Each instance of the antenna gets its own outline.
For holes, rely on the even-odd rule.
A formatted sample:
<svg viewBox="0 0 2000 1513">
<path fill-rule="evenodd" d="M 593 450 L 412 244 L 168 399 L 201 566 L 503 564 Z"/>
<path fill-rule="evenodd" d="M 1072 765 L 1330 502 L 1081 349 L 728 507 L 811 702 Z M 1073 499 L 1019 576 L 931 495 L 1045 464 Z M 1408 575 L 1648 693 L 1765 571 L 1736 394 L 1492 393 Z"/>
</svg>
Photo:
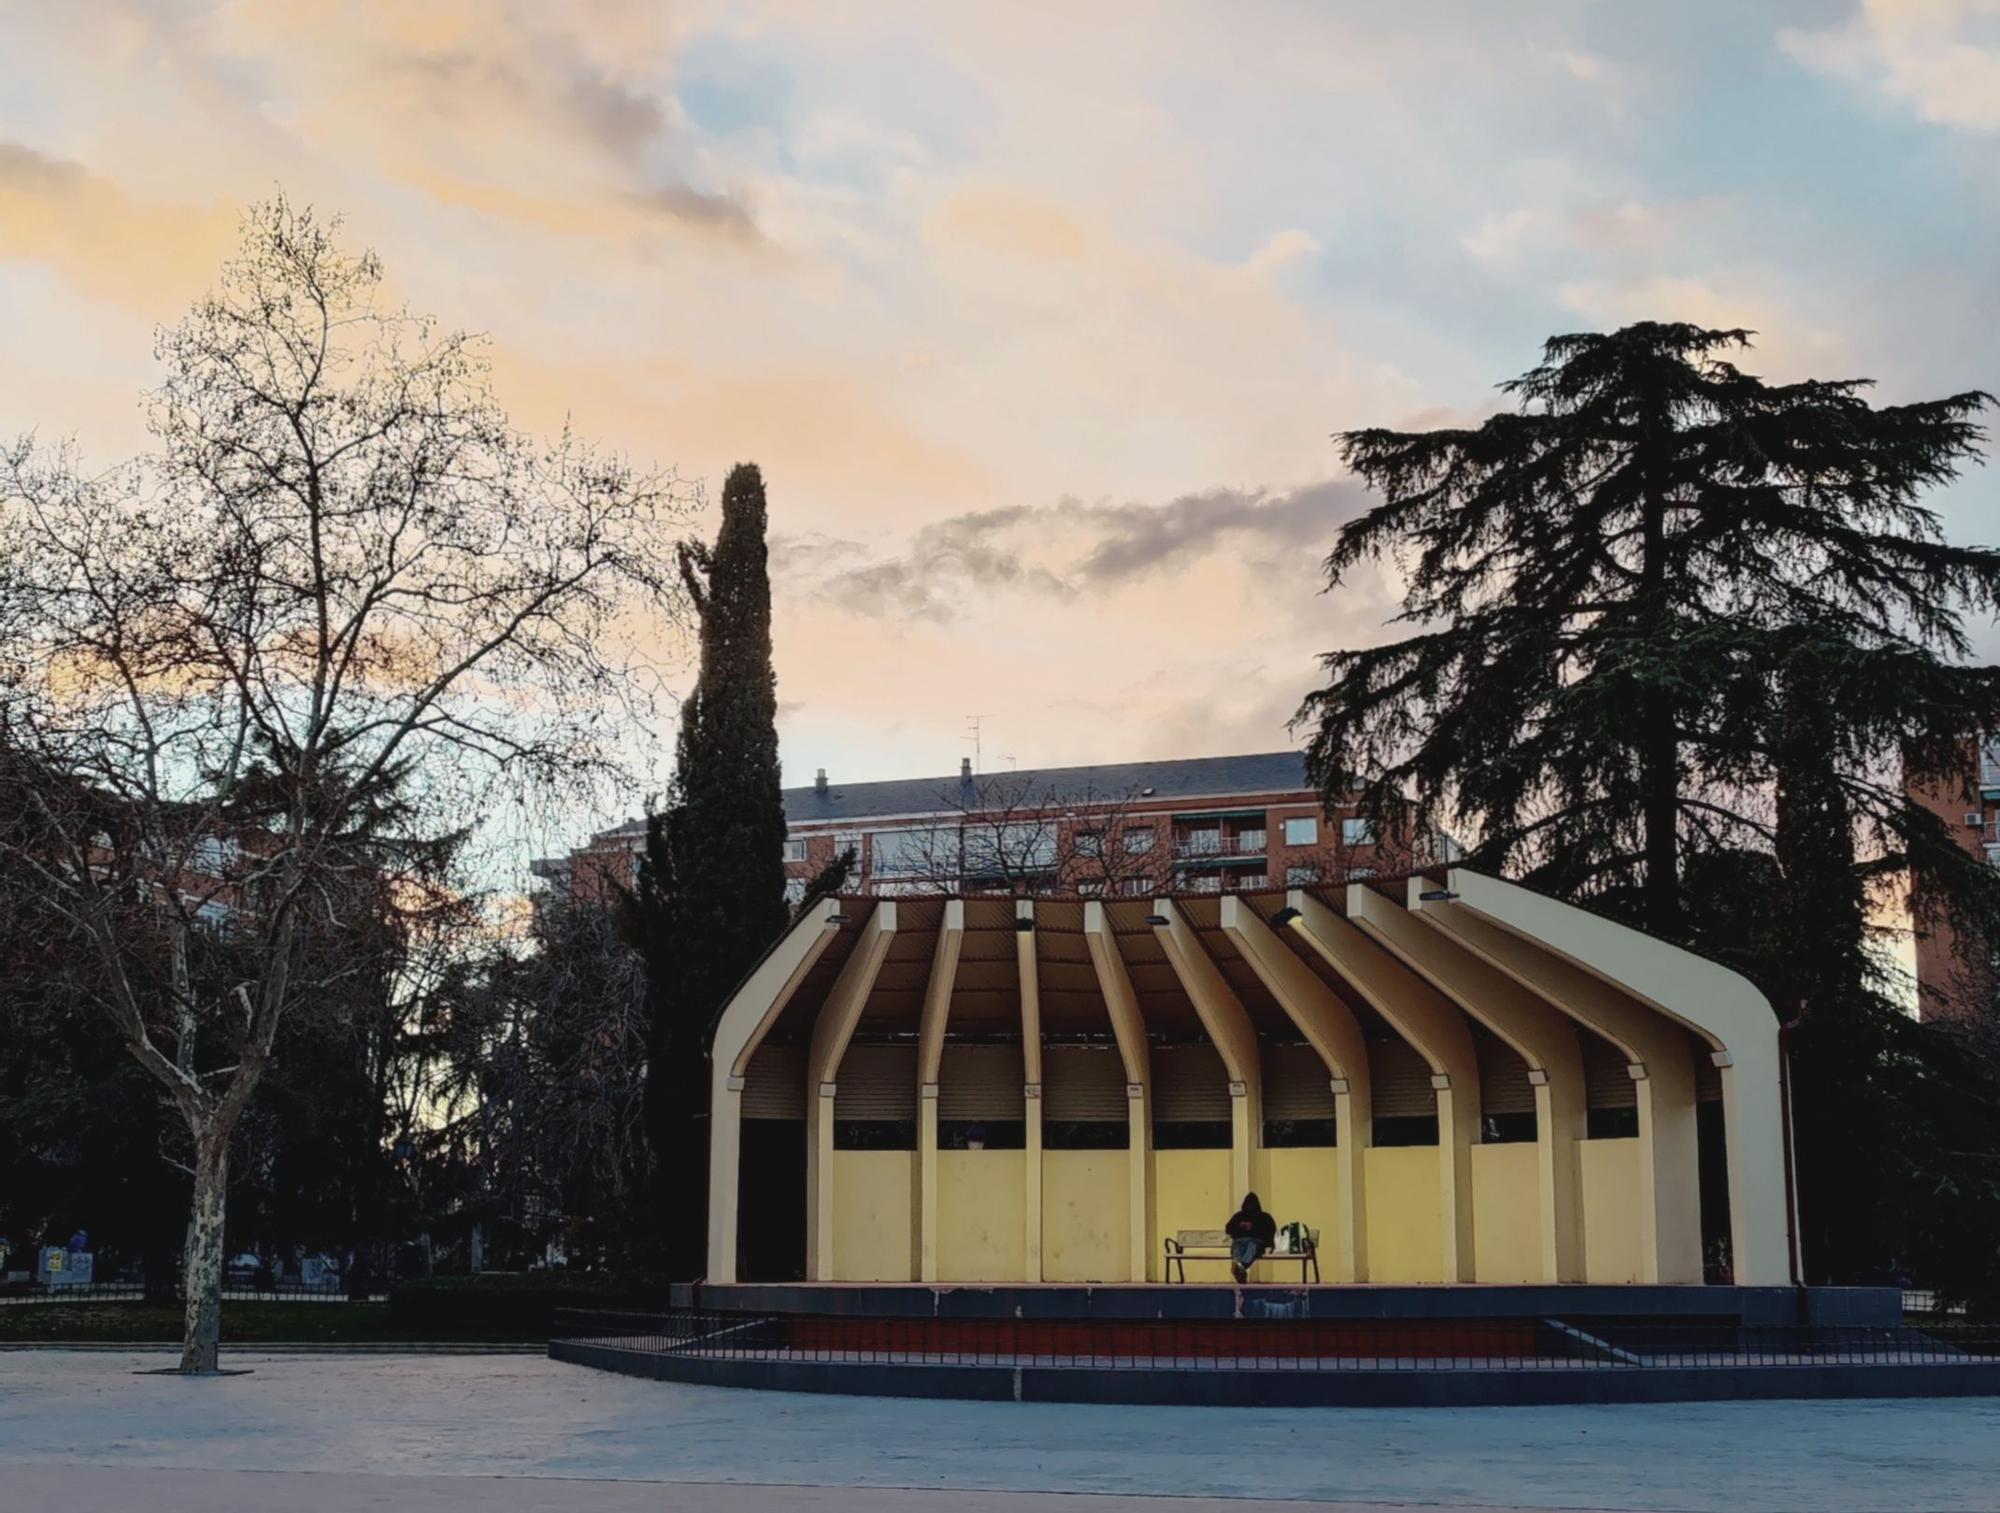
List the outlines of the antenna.
<svg viewBox="0 0 2000 1513">
<path fill-rule="evenodd" d="M 979 714 L 969 714 L 965 716 L 967 733 L 961 738 L 970 742 L 974 747 L 973 767 L 975 772 L 981 771 L 981 723 L 984 717 Z"/>
<path fill-rule="evenodd" d="M 1002 754 L 1001 759 L 1007 762 L 1010 770 L 1017 770 L 1017 759 L 1014 754 Z"/>
</svg>

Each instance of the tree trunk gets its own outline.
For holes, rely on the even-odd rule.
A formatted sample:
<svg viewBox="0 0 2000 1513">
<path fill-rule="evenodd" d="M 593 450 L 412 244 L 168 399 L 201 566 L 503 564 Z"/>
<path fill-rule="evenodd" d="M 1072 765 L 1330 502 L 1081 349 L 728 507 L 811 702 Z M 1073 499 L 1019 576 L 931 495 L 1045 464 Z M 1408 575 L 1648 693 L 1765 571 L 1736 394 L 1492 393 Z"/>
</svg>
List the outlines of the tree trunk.
<svg viewBox="0 0 2000 1513">
<path fill-rule="evenodd" d="M 1678 840 L 1679 788 L 1677 718 L 1671 689 L 1655 672 L 1641 694 L 1639 741 L 1641 819 L 1644 829 L 1645 878 L 1643 896 L 1646 927 L 1651 934 L 1670 941 L 1678 939 L 1681 915 Z M 1668 580 L 1667 505 L 1656 476 L 1649 471 L 1646 497 L 1642 504 L 1642 553 L 1638 597 L 1640 624 L 1650 655 L 1667 644 L 1671 617 Z"/>
<path fill-rule="evenodd" d="M 1655 690 L 1648 695 L 1641 734 L 1640 761 L 1646 871 L 1644 890 L 1646 925 L 1650 934 L 1669 941 L 1677 939 L 1680 920 L 1680 896 L 1678 830 L 1679 773 L 1675 716 L 1667 693 Z"/>
<path fill-rule="evenodd" d="M 214 1372 L 218 1366 L 221 1289 L 223 1275 L 228 1155 L 228 1134 L 210 1127 L 197 1132 L 192 1211 L 188 1230 L 183 1277 L 185 1301 L 184 1339 L 180 1370 L 190 1374 Z"/>
</svg>

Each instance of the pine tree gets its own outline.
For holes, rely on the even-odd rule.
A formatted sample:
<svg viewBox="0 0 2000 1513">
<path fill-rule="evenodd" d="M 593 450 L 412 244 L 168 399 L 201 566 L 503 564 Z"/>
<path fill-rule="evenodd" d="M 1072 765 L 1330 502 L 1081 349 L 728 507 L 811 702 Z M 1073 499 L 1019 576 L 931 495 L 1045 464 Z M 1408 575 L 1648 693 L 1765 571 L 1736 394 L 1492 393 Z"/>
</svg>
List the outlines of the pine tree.
<svg viewBox="0 0 2000 1513">
<path fill-rule="evenodd" d="M 2000 884 L 1908 790 L 1961 769 L 1967 735 L 2000 724 L 2000 670 L 1970 666 L 1962 613 L 2000 601 L 2000 552 L 1948 545 L 1920 496 L 1978 453 L 1983 393 L 1876 410 L 1858 381 L 1766 385 L 1719 355 L 1748 346 L 1748 332 L 1647 325 L 1550 341 L 1542 365 L 1506 387 L 1525 403 L 1472 431 L 1348 433 L 1346 458 L 1388 501 L 1343 531 L 1327 564 L 1334 585 L 1360 561 L 1396 554 L 1410 575 L 1403 616 L 1419 633 L 1392 645 L 1324 658 L 1332 679 L 1300 712 L 1315 725 L 1309 761 L 1325 793 L 1360 792 L 1363 809 L 1388 821 L 1414 796 L 1422 824 L 1474 831 L 1470 861 L 1608 911 L 1721 959 L 1756 980 L 1794 1032 L 1801 1187 L 1809 1272 L 1822 1281 L 1912 1264 L 1961 1297 L 1993 1288 L 2000 1248 L 2000 1084 L 1974 1044 L 1903 1014 L 1882 952 L 1871 949 L 1870 889 L 1913 881 L 1959 920 L 2000 936 Z"/>
<path fill-rule="evenodd" d="M 1946 544 L 1920 496 L 1978 454 L 1983 392 L 1877 410 L 1865 401 L 1866 380 L 1768 384 L 1726 360 L 1751 333 L 1645 322 L 1616 332 L 1552 338 L 1541 365 L 1503 386 L 1521 405 L 1470 430 L 1345 432 L 1342 456 L 1386 501 L 1343 528 L 1326 565 L 1332 587 L 1366 561 L 1394 556 L 1408 573 L 1401 618 L 1417 633 L 1387 645 L 1326 655 L 1329 683 L 1303 703 L 1312 775 L 1330 800 L 1353 793 L 1380 825 L 1394 822 L 1414 798 L 1420 825 L 1476 833 L 1471 861 L 1568 897 L 1595 897 L 1669 939 L 1681 933 L 1683 850 L 1770 844 L 1770 818 L 1743 798 L 1770 752 L 1756 750 L 1771 677 L 1759 638 L 1773 628 L 1811 618 L 1863 648 L 1899 648 L 1934 661 L 1967 653 L 1961 606 L 1991 607 L 2000 596 L 2000 552 Z M 1888 776 L 1873 801 L 1884 816 L 1901 802 L 1901 778 Z"/>
<path fill-rule="evenodd" d="M 705 1258 L 708 1086 L 707 1056 L 717 1019 L 735 987 L 787 926 L 783 848 L 786 832 L 778 753 L 764 485 L 755 464 L 740 464 L 726 478 L 716 541 L 682 545 L 682 579 L 700 620 L 700 666 L 696 687 L 681 706 L 675 782 L 670 803 L 651 818 L 638 884 L 625 909 L 628 934 L 647 962 L 649 1027 L 646 1108 L 657 1190 L 653 1205 L 669 1273 L 678 1279 L 698 1276 Z"/>
</svg>

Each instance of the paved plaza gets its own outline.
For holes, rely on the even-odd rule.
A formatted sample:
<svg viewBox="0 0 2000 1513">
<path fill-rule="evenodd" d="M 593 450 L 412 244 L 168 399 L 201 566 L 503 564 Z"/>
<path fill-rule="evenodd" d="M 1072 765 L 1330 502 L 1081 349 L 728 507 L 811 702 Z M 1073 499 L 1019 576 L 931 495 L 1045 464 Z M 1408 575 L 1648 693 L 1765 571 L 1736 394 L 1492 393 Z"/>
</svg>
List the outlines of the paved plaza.
<svg viewBox="0 0 2000 1513">
<path fill-rule="evenodd" d="M 1172 1497 L 1175 1513 L 1201 1513 L 1228 1496 L 1342 1508 L 1709 1510 L 1990 1510 L 2000 1505 L 2000 1400 L 1407 1410 L 1210 1410 L 910 1401 L 741 1392 L 636 1380 L 529 1357 L 232 1353 L 224 1363 L 251 1374 L 203 1381 L 134 1374 L 170 1362 L 165 1351 L 0 1351 L 0 1507 L 156 1510 L 160 1513 L 354 1513 L 395 1508 L 400 1513 L 705 1513 L 965 1510 L 969 1513 L 1122 1513 Z"/>
</svg>

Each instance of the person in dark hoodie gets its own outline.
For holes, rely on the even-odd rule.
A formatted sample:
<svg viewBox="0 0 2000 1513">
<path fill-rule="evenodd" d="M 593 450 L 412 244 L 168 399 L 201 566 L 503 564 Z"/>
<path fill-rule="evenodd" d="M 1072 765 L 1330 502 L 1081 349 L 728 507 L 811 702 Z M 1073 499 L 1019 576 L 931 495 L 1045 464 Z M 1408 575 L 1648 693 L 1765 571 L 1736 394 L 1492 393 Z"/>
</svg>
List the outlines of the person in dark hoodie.
<svg viewBox="0 0 2000 1513">
<path fill-rule="evenodd" d="M 1239 1209 L 1231 1218 L 1225 1228 L 1231 1247 L 1231 1270 L 1236 1283 L 1242 1284 L 1248 1281 L 1248 1268 L 1275 1246 L 1277 1225 L 1274 1217 L 1263 1210 L 1259 1198 L 1253 1191 L 1246 1194 Z"/>
</svg>

